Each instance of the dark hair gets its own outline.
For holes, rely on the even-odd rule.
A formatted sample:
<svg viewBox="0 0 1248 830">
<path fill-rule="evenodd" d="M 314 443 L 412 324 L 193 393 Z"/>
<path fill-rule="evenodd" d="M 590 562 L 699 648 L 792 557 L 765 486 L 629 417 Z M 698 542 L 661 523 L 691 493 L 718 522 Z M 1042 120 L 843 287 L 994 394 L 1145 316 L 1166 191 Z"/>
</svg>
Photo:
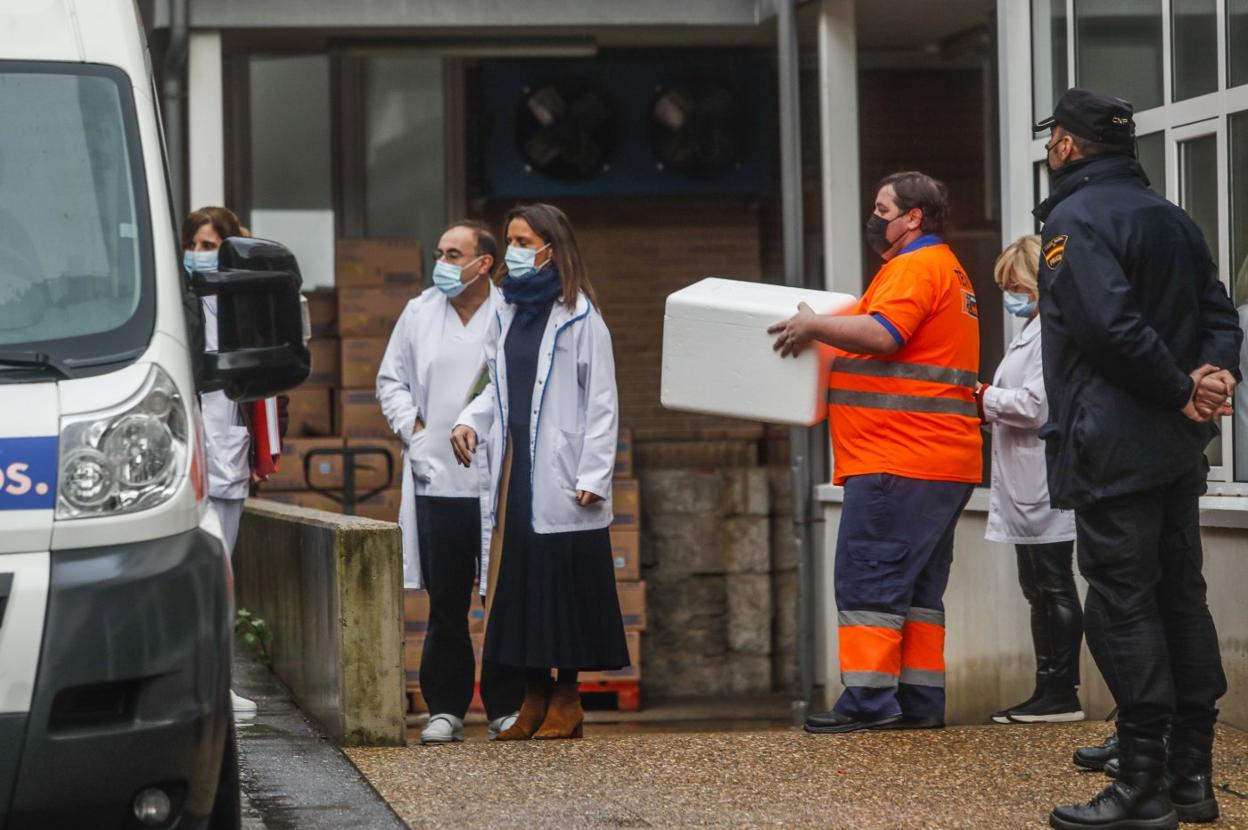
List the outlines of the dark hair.
<svg viewBox="0 0 1248 830">
<path fill-rule="evenodd" d="M 882 179 L 877 186 L 876 191 L 891 185 L 894 189 L 896 205 L 903 213 L 916 208 L 922 210 L 922 219 L 920 228 L 923 233 L 943 233 L 948 225 L 950 212 L 947 189 L 944 183 L 932 177 L 917 171 L 904 171 L 894 173 Z"/>
<path fill-rule="evenodd" d="M 1075 146 L 1083 157 L 1088 158 L 1105 155 L 1134 155 L 1133 150 L 1131 146 L 1120 144 L 1114 144 L 1087 139 L 1077 135 L 1067 130 L 1066 134 L 1070 136 Z"/>
<path fill-rule="evenodd" d="M 484 222 L 473 219 L 462 219 L 450 223 L 445 230 L 448 231 L 455 228 L 464 228 L 473 232 L 475 239 L 477 257 L 488 255 L 493 258 L 493 266 L 490 272 L 491 279 L 495 278 L 500 270 L 501 263 L 498 254 L 498 246 L 496 237 Z"/>
<path fill-rule="evenodd" d="M 584 293 L 593 307 L 597 307 L 596 297 L 587 275 L 571 224 L 563 211 L 553 205 L 538 203 L 527 205 L 518 205 L 508 212 L 503 225 L 505 238 L 507 229 L 515 219 L 523 219 L 541 239 L 550 244 L 553 259 L 561 277 L 564 305 L 570 309 L 575 309 L 578 294 Z"/>
<path fill-rule="evenodd" d="M 181 242 L 183 250 L 192 250 L 195 233 L 205 224 L 211 224 L 214 230 L 223 241 L 230 237 L 244 236 L 238 216 L 226 207 L 208 206 L 193 211 L 187 215 L 183 222 L 181 230 Z"/>
</svg>

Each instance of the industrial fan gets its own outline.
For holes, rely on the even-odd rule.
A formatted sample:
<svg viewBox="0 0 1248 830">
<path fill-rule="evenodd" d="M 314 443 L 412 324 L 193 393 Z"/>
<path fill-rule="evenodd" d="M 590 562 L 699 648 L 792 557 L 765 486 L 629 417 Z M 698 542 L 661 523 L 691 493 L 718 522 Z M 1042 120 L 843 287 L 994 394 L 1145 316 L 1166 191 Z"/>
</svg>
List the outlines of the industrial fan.
<svg viewBox="0 0 1248 830">
<path fill-rule="evenodd" d="M 599 83 L 584 77 L 564 76 L 524 89 L 516 118 L 516 141 L 528 168 L 564 182 L 584 180 L 605 169 L 616 150 L 620 130 L 614 102 Z"/>
<path fill-rule="evenodd" d="M 733 90 L 721 81 L 694 77 L 660 89 L 651 109 L 649 131 L 651 149 L 661 169 L 696 178 L 711 179 L 739 167 L 746 150 L 748 130 L 745 111 Z"/>
</svg>

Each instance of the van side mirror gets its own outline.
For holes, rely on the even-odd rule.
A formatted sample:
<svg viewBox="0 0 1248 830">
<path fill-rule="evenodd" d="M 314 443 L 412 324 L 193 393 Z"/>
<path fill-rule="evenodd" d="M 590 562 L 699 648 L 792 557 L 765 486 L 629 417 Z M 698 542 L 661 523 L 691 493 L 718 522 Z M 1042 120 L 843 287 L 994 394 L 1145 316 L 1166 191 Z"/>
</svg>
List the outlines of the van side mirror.
<svg viewBox="0 0 1248 830">
<path fill-rule="evenodd" d="M 248 401 L 270 397 L 305 382 L 310 373 L 310 355 L 304 340 L 300 272 L 294 255 L 279 243 L 260 239 L 232 237 L 223 242 L 218 255 L 218 272 L 193 272 L 190 284 L 198 297 L 215 296 L 217 300 L 218 351 L 204 353 L 200 378 L 200 391 L 223 390 L 232 401 Z"/>
</svg>

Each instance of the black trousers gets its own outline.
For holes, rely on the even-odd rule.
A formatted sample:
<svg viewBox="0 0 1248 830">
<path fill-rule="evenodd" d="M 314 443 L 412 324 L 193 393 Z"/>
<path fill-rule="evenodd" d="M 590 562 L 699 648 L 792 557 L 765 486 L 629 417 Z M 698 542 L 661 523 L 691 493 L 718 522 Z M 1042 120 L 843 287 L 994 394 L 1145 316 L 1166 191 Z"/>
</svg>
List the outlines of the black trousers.
<svg viewBox="0 0 1248 830">
<path fill-rule="evenodd" d="M 448 714 L 463 718 L 470 705 L 474 687 L 475 659 L 468 626 L 468 615 L 481 544 L 481 521 L 478 500 L 471 498 L 450 498 L 417 496 L 416 500 L 421 576 L 429 595 L 430 613 L 420 668 L 421 691 L 432 714 Z M 481 677 L 481 693 L 488 717 L 492 719 L 518 711 L 524 695 L 525 680 L 523 670 L 483 661 Z"/>
<path fill-rule="evenodd" d="M 1104 500 L 1077 512 L 1079 569 L 1090 584 L 1084 614 L 1090 650 L 1119 707 L 1118 730 L 1125 737 L 1159 739 L 1172 722 L 1171 753 L 1211 742 L 1217 714 L 1216 702 L 1227 690 L 1215 627 L 1207 603 L 1199 525 L 1198 497 L 1205 491 L 1205 465 L 1201 465 L 1160 488 Z"/>
<path fill-rule="evenodd" d="M 1074 541 L 1016 546 L 1019 581 L 1022 591 L 1030 606 L 1031 631 L 1036 658 L 1036 687 L 1059 693 L 1073 692 L 1080 682 L 1079 664 L 1080 648 L 1083 638 L 1083 613 L 1074 578 L 1073 567 Z"/>
</svg>

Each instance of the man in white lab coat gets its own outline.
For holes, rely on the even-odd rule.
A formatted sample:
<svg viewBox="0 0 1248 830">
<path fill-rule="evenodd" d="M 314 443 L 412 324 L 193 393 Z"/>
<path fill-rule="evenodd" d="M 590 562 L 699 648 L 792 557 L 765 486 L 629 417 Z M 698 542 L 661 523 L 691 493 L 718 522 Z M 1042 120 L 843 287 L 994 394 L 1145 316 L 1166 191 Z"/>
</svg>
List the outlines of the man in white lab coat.
<svg viewBox="0 0 1248 830">
<path fill-rule="evenodd" d="M 446 743 L 462 740 L 463 718 L 472 699 L 475 661 L 467 623 L 473 580 L 479 573 L 482 533 L 479 472 L 456 464 L 449 437 L 458 415 L 489 378 L 484 372 L 483 340 L 502 300 L 490 277 L 498 254 L 495 238 L 483 224 L 465 220 L 450 225 L 439 240 L 433 275 L 434 287 L 409 302 L 394 329 L 377 376 L 377 397 L 392 429 L 405 445 L 400 516 L 403 539 L 405 587 L 428 590 L 430 611 L 420 671 L 421 691 L 432 715 L 422 734 L 422 743 Z M 482 666 L 481 693 L 490 720 L 490 738 L 513 723 L 524 691 L 523 673 L 490 663 Z"/>
</svg>

